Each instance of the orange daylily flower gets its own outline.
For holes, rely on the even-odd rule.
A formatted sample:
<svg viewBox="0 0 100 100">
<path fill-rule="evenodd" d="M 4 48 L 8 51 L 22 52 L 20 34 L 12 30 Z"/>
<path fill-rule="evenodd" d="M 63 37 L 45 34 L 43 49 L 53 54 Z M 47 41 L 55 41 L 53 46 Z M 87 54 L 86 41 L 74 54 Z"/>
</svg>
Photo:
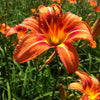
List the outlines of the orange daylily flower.
<svg viewBox="0 0 100 100">
<path fill-rule="evenodd" d="M 77 1 L 75 0 L 67 0 L 71 3 L 69 4 L 77 3 Z"/>
<path fill-rule="evenodd" d="M 62 2 L 60 1 L 62 0 L 52 0 L 52 2 L 56 1 L 58 3 Z"/>
<path fill-rule="evenodd" d="M 0 24 L 0 32 L 4 34 L 6 34 L 6 33 L 10 28 L 11 27 L 5 24 Z"/>
<path fill-rule="evenodd" d="M 98 6 L 96 6 L 92 8 L 95 10 L 95 13 L 100 12 L 100 7 Z"/>
<path fill-rule="evenodd" d="M 24 38 L 20 39 L 19 43 L 18 44 L 15 49 L 13 59 L 20 63 L 22 63 L 33 59 L 45 51 L 51 48 L 53 48 L 56 50 L 68 73 L 72 73 L 76 71 L 79 65 L 79 59 L 78 54 L 72 43 L 77 40 L 85 40 L 90 41 L 91 45 L 91 47 L 95 48 L 96 46 L 95 40 L 94 42 L 93 39 L 91 31 L 89 27 L 85 22 L 79 20 L 82 19 L 76 15 L 72 14 L 73 13 L 68 12 L 65 14 L 63 14 L 60 6 L 56 4 L 54 4 L 49 7 L 42 6 L 44 5 L 39 6 L 39 17 L 34 17 L 36 16 L 26 18 L 22 23 L 23 26 L 26 27 L 31 30 L 33 30 L 26 34 L 25 34 Z"/>
<path fill-rule="evenodd" d="M 88 0 L 89 3 L 90 1 L 90 5 L 93 6 L 97 6 L 97 2 L 94 0 Z"/>
<path fill-rule="evenodd" d="M 76 71 L 75 73 L 82 79 L 78 82 L 71 83 L 68 87 L 70 89 L 75 89 L 81 91 L 83 94 L 80 100 L 99 100 L 100 98 L 100 88 L 99 81 L 95 78 L 90 76 L 86 73 L 81 71 Z"/>
<path fill-rule="evenodd" d="M 18 40 L 23 37 L 28 30 L 27 28 L 22 26 L 21 24 L 17 25 L 15 26 L 17 27 L 11 27 L 7 25 L 3 24 L 0 24 L 0 32 L 6 35 L 6 37 L 13 34 L 17 33 L 17 38 Z"/>
</svg>

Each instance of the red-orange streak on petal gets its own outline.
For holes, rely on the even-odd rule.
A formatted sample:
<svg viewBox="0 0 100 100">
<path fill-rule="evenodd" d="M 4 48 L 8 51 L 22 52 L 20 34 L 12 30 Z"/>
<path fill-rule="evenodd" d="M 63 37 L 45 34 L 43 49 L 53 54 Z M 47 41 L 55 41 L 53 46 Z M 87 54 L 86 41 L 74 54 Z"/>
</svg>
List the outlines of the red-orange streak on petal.
<svg viewBox="0 0 100 100">
<path fill-rule="evenodd" d="M 37 32 L 40 33 L 39 22 L 37 17 L 29 17 L 25 19 L 21 24 L 23 26 L 33 31 L 33 32 Z"/>
<path fill-rule="evenodd" d="M 91 100 L 86 96 L 88 95 L 83 95 L 80 100 Z"/>
<path fill-rule="evenodd" d="M 68 74 L 72 73 L 76 71 L 79 65 L 79 58 L 76 50 L 72 44 L 70 43 L 64 43 L 66 44 L 62 44 L 56 47 L 55 49 L 56 49 L 58 53 L 60 58 L 64 65 L 66 70 L 67 70 Z"/>
<path fill-rule="evenodd" d="M 69 36 L 66 41 L 75 42 L 73 41 L 80 40 L 85 40 L 90 41 L 92 49 L 93 48 L 97 47 L 96 46 L 96 42 L 94 40 L 93 42 L 93 37 L 91 31 L 89 27 L 85 22 L 81 21 L 76 21 L 78 22 L 75 22 L 68 26 L 65 30 L 66 33 L 70 33 Z"/>
<path fill-rule="evenodd" d="M 99 83 L 98 79 L 97 79 L 93 77 L 91 77 L 93 86 L 91 87 L 96 88 L 98 88 L 99 84 Z"/>
<path fill-rule="evenodd" d="M 62 20 L 61 24 L 62 22 L 62 26 L 66 27 L 76 21 L 80 21 L 82 18 L 76 15 L 69 12 L 68 12 L 63 16 Z"/>
<path fill-rule="evenodd" d="M 91 77 L 86 73 L 78 70 L 78 71 L 75 72 L 81 79 L 83 82 L 83 86 L 85 90 L 86 88 L 87 87 L 91 88 L 92 84 L 93 85 Z"/>
<path fill-rule="evenodd" d="M 16 62 L 22 63 L 33 59 L 45 51 L 52 47 L 53 46 L 51 46 L 44 42 L 44 36 L 40 35 L 37 36 L 37 35 L 31 32 L 29 33 L 28 33 L 21 39 L 20 39 L 18 44 L 15 49 L 13 59 L 14 57 L 14 60 L 18 61 Z"/>
<path fill-rule="evenodd" d="M 51 33 L 52 34 L 55 28 L 54 29 L 55 24 L 57 24 L 61 17 L 62 13 L 60 6 L 56 4 L 51 5 L 50 7 L 46 7 L 42 6 L 42 8 L 40 5 L 39 9 L 40 21 L 40 26 L 46 33 L 47 31 L 47 35 L 49 30 Z"/>
<path fill-rule="evenodd" d="M 11 27 L 7 33 L 6 31 L 6 36 L 7 36 L 17 33 L 16 28 L 15 27 Z"/>
<path fill-rule="evenodd" d="M 20 24 L 15 27 L 11 27 L 6 33 L 6 37 L 7 36 L 17 33 L 17 35 L 18 39 L 22 38 L 28 30 L 26 29 L 28 28 L 24 27 Z"/>
<path fill-rule="evenodd" d="M 83 85 L 81 83 L 75 82 L 74 83 L 70 83 L 68 87 L 70 89 L 74 89 L 78 90 L 82 92 L 84 91 Z"/>
</svg>

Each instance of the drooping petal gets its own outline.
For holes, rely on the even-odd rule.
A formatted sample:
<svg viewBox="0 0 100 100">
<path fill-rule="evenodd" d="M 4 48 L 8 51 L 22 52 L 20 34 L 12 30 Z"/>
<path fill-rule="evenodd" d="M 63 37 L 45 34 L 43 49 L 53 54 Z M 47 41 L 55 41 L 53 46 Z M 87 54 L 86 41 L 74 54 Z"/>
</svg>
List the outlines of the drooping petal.
<svg viewBox="0 0 100 100">
<path fill-rule="evenodd" d="M 38 17 L 29 17 L 25 19 L 21 24 L 25 27 L 33 31 L 34 32 L 40 33 L 39 22 L 38 23 L 39 19 Z"/>
<path fill-rule="evenodd" d="M 19 40 L 19 42 L 16 47 L 14 53 L 14 57 L 13 55 L 14 60 L 15 60 L 20 63 L 22 63 L 33 59 L 45 51 L 52 47 L 53 46 L 51 46 L 44 41 L 45 37 L 42 35 L 37 35 L 31 32 L 29 33 L 27 33 L 23 38 Z"/>
<path fill-rule="evenodd" d="M 60 58 L 64 65 L 66 70 L 67 70 L 68 74 L 72 73 L 76 71 L 79 65 L 79 58 L 76 50 L 72 44 L 70 43 L 65 43 L 60 45 L 59 45 L 54 49 L 56 49 L 58 53 Z"/>
<path fill-rule="evenodd" d="M 75 72 L 81 79 L 82 80 L 84 89 L 88 88 L 86 87 L 91 88 L 92 84 L 93 85 L 91 77 L 86 73 L 78 70 L 78 71 Z"/>
<path fill-rule="evenodd" d="M 78 22 L 75 22 L 68 26 L 64 31 L 67 33 L 69 33 L 69 35 L 66 41 L 69 41 L 73 43 L 74 41 L 79 40 L 85 40 L 90 41 L 91 45 L 89 45 L 93 48 L 97 47 L 96 46 L 96 42 L 94 40 L 93 42 L 93 37 L 91 31 L 89 27 L 85 22 L 81 21 L 76 21 Z"/>
<path fill-rule="evenodd" d="M 74 89 L 78 90 L 82 92 L 84 91 L 83 85 L 81 83 L 75 82 L 74 83 L 70 83 L 68 87 L 70 89 Z"/>
</svg>

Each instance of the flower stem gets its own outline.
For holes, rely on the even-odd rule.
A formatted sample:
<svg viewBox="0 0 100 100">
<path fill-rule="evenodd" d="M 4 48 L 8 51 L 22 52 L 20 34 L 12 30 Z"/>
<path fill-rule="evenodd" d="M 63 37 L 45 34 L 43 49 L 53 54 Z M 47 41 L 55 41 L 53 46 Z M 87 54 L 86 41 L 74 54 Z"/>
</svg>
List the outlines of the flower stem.
<svg viewBox="0 0 100 100">
<path fill-rule="evenodd" d="M 55 91 L 58 79 L 61 71 L 61 67 L 59 67 L 59 69 L 57 77 L 54 85 L 54 89 L 52 95 L 52 100 L 54 100 Z"/>
</svg>

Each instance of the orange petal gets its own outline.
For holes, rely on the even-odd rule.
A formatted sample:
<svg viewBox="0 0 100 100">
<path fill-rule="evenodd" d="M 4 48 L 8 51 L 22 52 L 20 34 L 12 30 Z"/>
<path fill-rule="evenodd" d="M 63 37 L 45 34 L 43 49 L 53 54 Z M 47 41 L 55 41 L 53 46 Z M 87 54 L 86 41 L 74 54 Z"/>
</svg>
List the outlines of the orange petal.
<svg viewBox="0 0 100 100">
<path fill-rule="evenodd" d="M 52 0 L 52 2 L 56 1 L 58 3 L 62 2 L 60 1 L 62 0 Z"/>
<path fill-rule="evenodd" d="M 37 35 L 31 32 L 27 33 L 24 37 L 25 38 L 20 39 L 19 42 L 16 47 L 14 53 L 14 57 L 13 55 L 14 60 L 15 60 L 20 63 L 22 63 L 33 59 L 45 51 L 52 47 L 53 46 L 51 46 L 48 44 L 44 42 L 44 38 L 45 39 L 43 35 Z"/>
<path fill-rule="evenodd" d="M 6 31 L 6 36 L 7 36 L 17 33 L 16 28 L 15 27 L 11 27 L 7 33 Z"/>
<path fill-rule="evenodd" d="M 92 86 L 93 84 L 94 88 L 98 88 L 99 84 L 99 83 L 98 79 L 97 79 L 93 77 L 91 77 L 92 81 Z"/>
<path fill-rule="evenodd" d="M 68 73 L 68 74 L 72 73 L 76 71 L 79 65 L 79 58 L 76 50 L 72 44 L 70 43 L 67 43 L 59 45 L 54 49 L 56 49 L 60 57 L 60 58 L 64 65 Z"/>
<path fill-rule="evenodd" d="M 6 34 L 6 33 L 10 28 L 11 27 L 5 24 L 0 24 L 0 32 L 4 34 Z"/>
<path fill-rule="evenodd" d="M 89 3 L 90 1 L 90 5 L 93 6 L 97 6 L 97 2 L 94 0 L 88 0 Z"/>
<path fill-rule="evenodd" d="M 50 7 L 40 6 L 39 9 L 40 21 L 40 25 L 43 30 L 48 33 L 48 31 L 52 30 L 54 28 L 54 24 L 57 24 L 58 22 L 58 20 L 60 20 L 62 13 L 61 7 L 59 5 L 55 4 L 51 5 Z"/>
<path fill-rule="evenodd" d="M 71 3 L 69 4 L 77 3 L 77 1 L 75 0 L 67 0 Z"/>
<path fill-rule="evenodd" d="M 91 100 L 86 96 L 88 95 L 83 95 L 80 100 Z"/>
<path fill-rule="evenodd" d="M 100 12 L 100 7 L 98 6 L 96 6 L 92 8 L 95 10 L 95 13 Z"/>
<path fill-rule="evenodd" d="M 82 82 L 83 80 L 83 84 L 84 90 L 87 86 L 90 87 L 93 85 L 92 80 L 92 78 L 86 73 L 78 70 L 79 71 L 74 72 L 81 78 Z"/>
<path fill-rule="evenodd" d="M 62 26 L 66 27 L 76 21 L 80 21 L 82 18 L 76 15 L 71 13 L 72 12 L 67 12 L 63 17 L 62 22 Z"/>
<path fill-rule="evenodd" d="M 7 36 L 17 33 L 17 38 L 19 39 L 23 37 L 28 30 L 28 29 L 20 24 L 15 27 L 11 27 L 9 30 L 8 32 L 7 30 L 6 36 Z"/>
<path fill-rule="evenodd" d="M 73 41 L 80 40 L 85 40 L 90 41 L 91 45 L 89 45 L 93 48 L 97 47 L 96 46 L 96 42 L 94 40 L 93 42 L 93 37 L 91 31 L 89 27 L 85 22 L 81 21 L 76 21 L 78 22 L 75 22 L 68 26 L 65 30 L 66 33 L 70 33 L 70 34 L 67 39 L 66 41 L 75 42 Z"/>
<path fill-rule="evenodd" d="M 33 32 L 37 32 L 40 33 L 39 22 L 38 21 L 38 17 L 29 17 L 27 18 L 21 23 L 22 25 L 23 26 L 33 31 Z"/>
<path fill-rule="evenodd" d="M 83 85 L 81 83 L 75 82 L 70 84 L 69 84 L 68 88 L 70 89 L 74 89 L 78 90 L 82 92 L 84 91 Z"/>
</svg>

